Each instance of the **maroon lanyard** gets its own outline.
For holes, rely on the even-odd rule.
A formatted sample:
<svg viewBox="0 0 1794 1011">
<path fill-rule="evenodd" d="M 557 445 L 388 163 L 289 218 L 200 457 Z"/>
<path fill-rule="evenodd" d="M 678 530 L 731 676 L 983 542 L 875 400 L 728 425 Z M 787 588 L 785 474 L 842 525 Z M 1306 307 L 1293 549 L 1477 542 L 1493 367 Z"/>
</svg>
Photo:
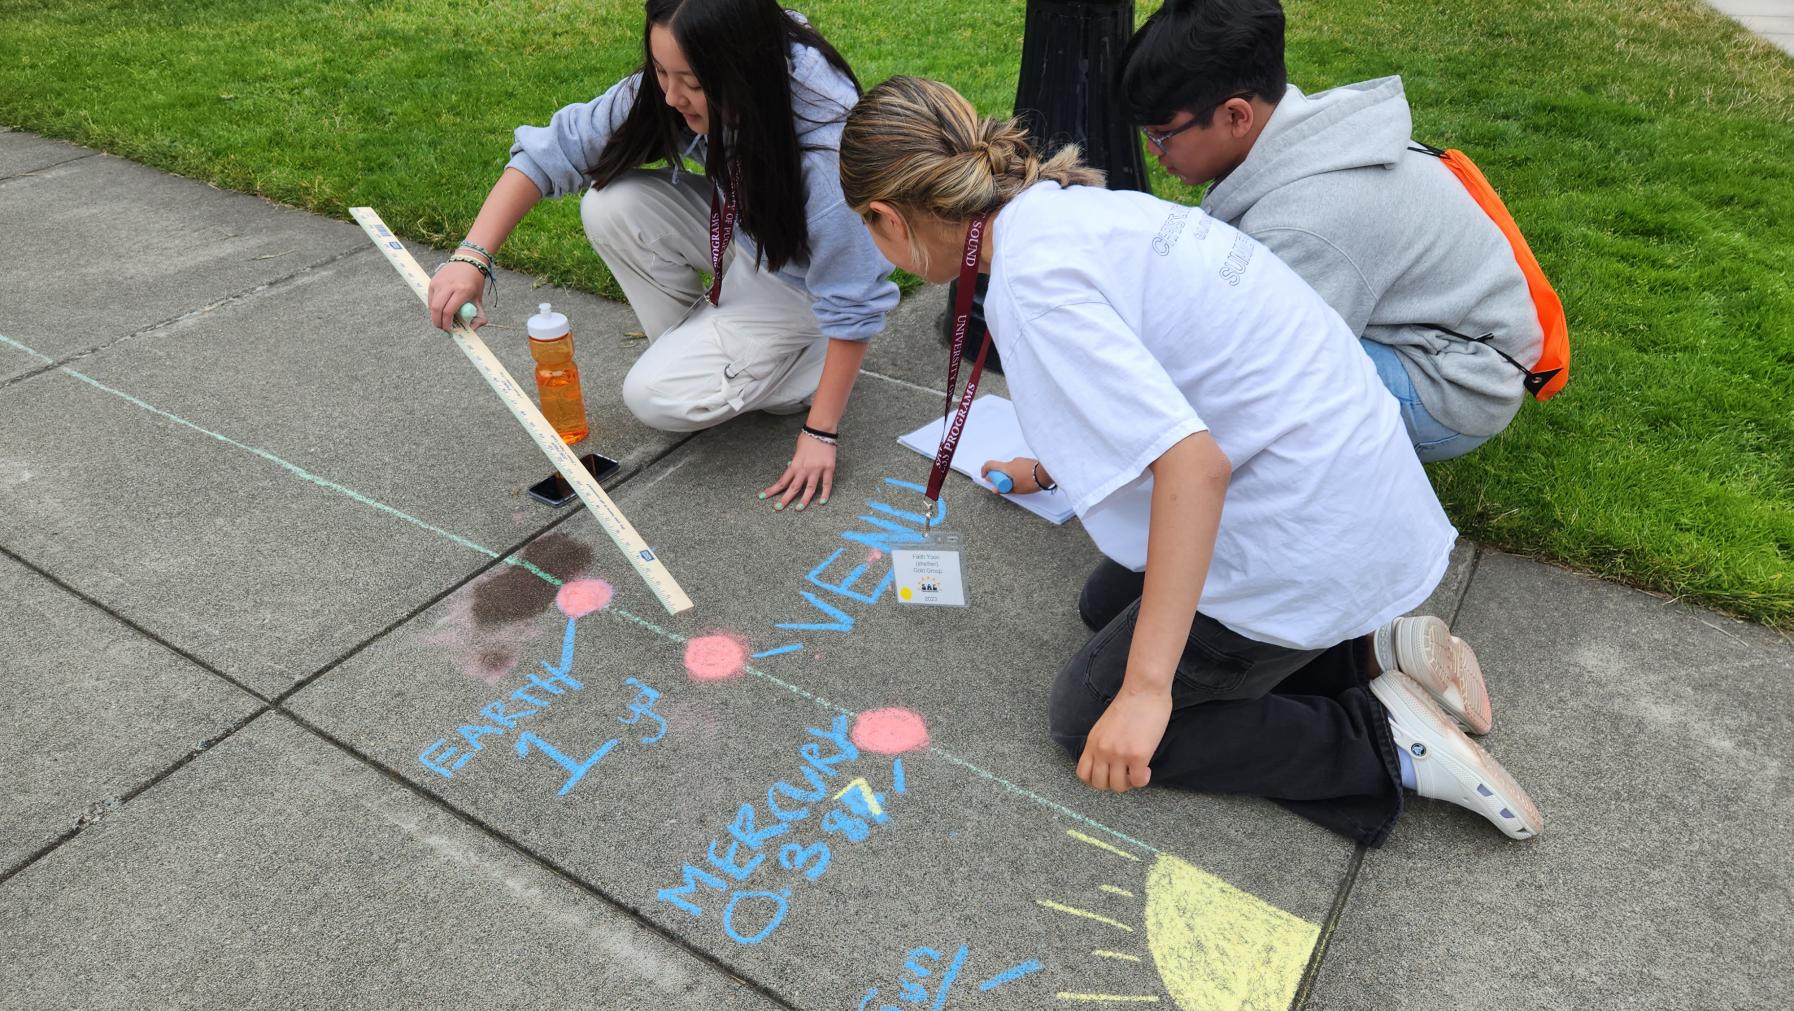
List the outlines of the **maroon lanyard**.
<svg viewBox="0 0 1794 1011">
<path fill-rule="evenodd" d="M 732 240 L 737 214 L 737 198 L 740 191 L 740 178 L 739 163 L 731 157 L 729 170 L 730 184 L 727 199 L 720 199 L 714 187 L 712 193 L 710 231 L 710 252 L 713 280 L 707 296 L 713 307 L 719 303 L 723 280 L 723 259 Z"/>
<path fill-rule="evenodd" d="M 988 215 L 980 214 L 969 223 L 958 283 L 943 421 L 952 416 L 934 459 L 932 472 L 925 493 L 931 518 L 968 416 L 991 342 L 988 337 L 982 342 L 969 374 L 957 413 L 953 415 L 953 392 L 957 383 L 970 321 L 970 314 L 978 272 L 978 262 Z"/>
</svg>

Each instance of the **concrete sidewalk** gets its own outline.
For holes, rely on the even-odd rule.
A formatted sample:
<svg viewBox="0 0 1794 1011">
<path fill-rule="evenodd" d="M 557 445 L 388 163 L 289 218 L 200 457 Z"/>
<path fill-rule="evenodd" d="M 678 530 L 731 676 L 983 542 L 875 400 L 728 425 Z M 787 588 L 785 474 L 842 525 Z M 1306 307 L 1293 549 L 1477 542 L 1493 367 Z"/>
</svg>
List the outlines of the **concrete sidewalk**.
<svg viewBox="0 0 1794 1011">
<path fill-rule="evenodd" d="M 1769 43 L 1794 57 L 1794 0 L 1707 0 L 1710 6 L 1729 17 Z"/>
<path fill-rule="evenodd" d="M 1497 710 L 1488 746 L 1535 795 L 1549 823 L 1542 838 L 1517 845 L 1459 808 L 1416 800 L 1387 848 L 1363 852 L 1264 801 L 1153 790 L 1118 798 L 1085 789 L 1044 734 L 1045 688 L 1083 637 L 1074 598 L 1095 553 L 1075 522 L 1056 528 L 954 476 L 945 497 L 950 526 L 968 535 L 973 608 L 902 609 L 885 590 L 886 549 L 916 535 L 924 461 L 894 439 L 939 411 L 938 291 L 910 298 L 872 349 L 847 420 L 842 473 L 829 506 L 776 515 L 755 497 L 787 456 L 800 419 L 753 416 L 690 438 L 637 425 L 613 395 L 633 357 L 628 308 L 506 275 L 488 342 L 517 376 L 528 372 L 520 321 L 543 299 L 572 318 L 598 450 L 624 461 L 610 491 L 698 604 L 669 619 L 585 512 L 543 507 L 522 495 L 545 462 L 358 229 L 23 133 L 0 133 L 0 229 L 10 240 L 0 315 L 0 669 L 8 732 L 0 744 L 0 1007 L 1015 1008 L 1785 1008 L 1794 1003 L 1790 642 L 1766 629 L 1467 544 L 1429 606 L 1478 648 Z M 576 579 L 609 581 L 610 605 L 572 620 L 554 605 L 558 585 Z M 704 680 L 704 655 L 750 654 L 743 675 Z"/>
</svg>

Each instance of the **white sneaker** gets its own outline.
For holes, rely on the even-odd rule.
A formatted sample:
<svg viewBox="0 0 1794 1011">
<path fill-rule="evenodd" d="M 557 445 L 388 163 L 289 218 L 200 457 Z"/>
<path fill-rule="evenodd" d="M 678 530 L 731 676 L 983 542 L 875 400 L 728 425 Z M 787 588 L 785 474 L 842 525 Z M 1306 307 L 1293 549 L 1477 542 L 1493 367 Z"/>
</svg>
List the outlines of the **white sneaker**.
<svg viewBox="0 0 1794 1011">
<path fill-rule="evenodd" d="M 1376 629 L 1374 646 L 1380 665 L 1393 658 L 1395 668 L 1411 677 L 1473 734 L 1486 734 L 1492 728 L 1492 714 L 1484 680 L 1475 653 L 1465 641 L 1451 635 L 1447 624 L 1436 616 L 1398 618 Z"/>
<path fill-rule="evenodd" d="M 1449 801 L 1481 814 L 1513 839 L 1528 839 L 1542 832 L 1544 819 L 1532 801 L 1501 765 L 1470 739 L 1412 678 L 1400 672 L 1389 672 L 1374 679 L 1370 685 L 1372 692 L 1388 711 L 1395 745 L 1407 753 L 1413 766 L 1417 792 L 1423 797 Z"/>
</svg>

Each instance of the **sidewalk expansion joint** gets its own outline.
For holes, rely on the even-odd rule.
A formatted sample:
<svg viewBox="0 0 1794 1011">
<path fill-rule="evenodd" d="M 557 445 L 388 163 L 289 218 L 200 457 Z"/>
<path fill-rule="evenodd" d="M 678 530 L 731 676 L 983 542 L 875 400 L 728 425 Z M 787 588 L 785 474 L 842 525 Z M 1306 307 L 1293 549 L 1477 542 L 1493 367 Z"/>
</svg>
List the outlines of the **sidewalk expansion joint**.
<svg viewBox="0 0 1794 1011">
<path fill-rule="evenodd" d="M 73 162 L 97 156 L 102 152 L 90 151 L 51 164 L 37 167 L 27 171 L 4 176 L 0 176 L 0 185 L 13 180 L 32 177 L 40 174 L 50 169 L 69 164 Z"/>
<path fill-rule="evenodd" d="M 1290 1006 L 1290 1011 L 1302 1011 L 1312 991 L 1334 932 L 1343 915 L 1344 910 L 1355 882 L 1360 873 L 1368 850 L 1360 843 L 1355 849 L 1337 890 L 1334 900 L 1321 926 L 1319 936 Z"/>
<path fill-rule="evenodd" d="M 299 680 L 271 700 L 272 704 L 279 707 L 323 676 L 496 567 L 521 558 L 521 554 L 530 544 L 586 511 L 582 502 L 519 539 L 512 547 L 497 552 L 484 562 L 341 654 Z M 638 466 L 625 471 L 604 487 L 607 493 L 617 489 L 644 473 L 675 451 L 699 436 L 702 432 L 690 434 Z"/>
<path fill-rule="evenodd" d="M 0 871 L 0 886 L 76 838 L 90 827 L 97 824 L 196 759 L 225 741 L 253 721 L 272 710 L 268 704 L 264 703 L 236 721 L 221 733 L 201 741 L 184 755 L 140 784 L 115 797 L 90 805 L 87 813 L 78 818 L 73 826 L 15 864 Z"/>
<path fill-rule="evenodd" d="M 1482 544 L 1473 544 L 1472 554 L 1467 567 L 1468 571 L 1462 585 L 1457 594 L 1446 620 L 1447 626 L 1455 626 L 1462 611 L 1464 603 L 1468 598 L 1470 590 L 1479 569 L 1483 553 Z"/>
<path fill-rule="evenodd" d="M 113 338 L 101 344 L 74 352 L 59 359 L 42 356 L 46 364 L 0 382 L 0 390 L 111 349 L 128 340 L 147 335 L 268 291 L 281 288 L 309 273 L 349 257 L 367 252 L 369 247 L 358 246 L 337 252 L 320 260 L 302 266 L 290 273 L 220 297 L 208 303 Z"/>
<path fill-rule="evenodd" d="M 800 1007 L 765 984 L 744 976 L 725 961 L 658 923 L 636 908 L 473 814 L 424 789 L 398 772 L 283 707 L 275 706 L 275 712 L 382 775 L 396 785 L 504 846 L 578 890 L 599 900 L 627 918 L 639 927 L 661 937 L 709 967 L 722 973 L 780 1008 L 801 1011 Z"/>
<path fill-rule="evenodd" d="M 916 391 L 930 394 L 936 397 L 946 398 L 946 391 L 934 389 L 930 387 L 892 376 L 862 368 L 859 370 L 860 374 L 891 383 Z"/>
<path fill-rule="evenodd" d="M 0 555 L 10 559 L 60 589 L 205 672 L 224 681 L 254 698 L 265 706 L 273 701 L 263 693 L 138 623 L 102 601 L 83 591 L 8 547 L 0 544 Z"/>
</svg>

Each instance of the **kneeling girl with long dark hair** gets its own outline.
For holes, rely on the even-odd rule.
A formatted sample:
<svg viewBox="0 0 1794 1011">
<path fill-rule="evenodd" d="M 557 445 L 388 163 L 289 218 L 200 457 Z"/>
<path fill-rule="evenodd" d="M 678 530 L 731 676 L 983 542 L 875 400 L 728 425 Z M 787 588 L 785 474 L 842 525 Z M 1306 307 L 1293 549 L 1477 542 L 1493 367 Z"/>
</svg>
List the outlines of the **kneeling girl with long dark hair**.
<svg viewBox="0 0 1794 1011">
<path fill-rule="evenodd" d="M 651 342 L 624 381 L 623 398 L 633 414 L 652 427 L 678 432 L 706 428 L 748 410 L 808 414 L 789 467 L 761 497 L 777 496 L 775 507 L 827 498 L 835 470 L 835 436 L 866 346 L 899 298 L 890 269 L 841 198 L 836 161 L 841 128 L 860 88 L 842 56 L 801 17 L 770 0 L 647 0 L 643 68 L 593 100 L 560 109 L 546 127 L 519 127 L 508 163 L 463 243 L 460 255 L 488 259 L 536 202 L 586 188 L 581 208 L 586 235 L 615 275 Z M 460 305 L 480 302 L 482 272 L 473 264 L 451 261 L 434 278 L 429 296 L 432 322 L 446 328 Z M 704 164 L 703 175 L 684 169 L 687 158 Z M 719 275 L 706 287 L 698 272 Z"/>
</svg>

